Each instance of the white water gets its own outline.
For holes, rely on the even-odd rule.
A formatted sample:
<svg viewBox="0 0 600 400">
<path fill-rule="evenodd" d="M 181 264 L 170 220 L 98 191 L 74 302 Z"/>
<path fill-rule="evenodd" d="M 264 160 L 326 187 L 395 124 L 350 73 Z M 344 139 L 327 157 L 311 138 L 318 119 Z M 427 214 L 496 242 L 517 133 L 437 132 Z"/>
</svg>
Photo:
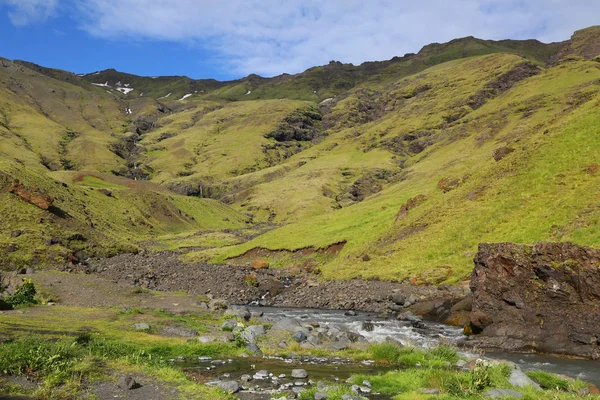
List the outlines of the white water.
<svg viewBox="0 0 600 400">
<path fill-rule="evenodd" d="M 457 345 L 465 338 L 461 328 L 423 320 L 424 328 L 415 328 L 409 321 L 383 320 L 376 314 L 357 312 L 356 316 L 348 316 L 339 310 L 325 310 L 263 307 L 250 307 L 252 311 L 263 312 L 266 318 L 273 318 L 290 317 L 307 322 L 314 321 L 323 326 L 335 327 L 363 335 L 369 342 L 378 342 L 385 341 L 388 337 L 404 344 L 419 347 L 431 347 L 443 342 Z M 600 361 L 580 360 L 533 354 L 490 353 L 483 355 L 490 358 L 507 360 L 516 363 L 523 371 L 540 370 L 561 374 L 586 381 L 600 386 Z M 372 332 L 364 331 L 363 322 L 373 322 L 374 328 Z M 467 352 L 460 352 L 467 358 L 478 357 Z"/>
<path fill-rule="evenodd" d="M 298 319 L 302 321 L 317 321 L 321 326 L 335 327 L 341 330 L 357 333 L 365 337 L 369 342 L 382 342 L 389 338 L 396 340 L 405 345 L 410 345 L 418 347 L 432 347 L 442 342 L 447 343 L 458 344 L 464 337 L 461 328 L 445 325 L 439 323 L 423 321 L 425 328 L 415 328 L 409 321 L 383 320 L 376 314 L 358 313 L 354 316 L 346 316 L 343 311 L 333 310 L 295 309 L 289 308 L 255 307 L 252 311 L 262 311 L 265 317 L 289 317 Z M 364 322 L 371 322 L 375 328 L 371 331 L 363 330 Z"/>
</svg>

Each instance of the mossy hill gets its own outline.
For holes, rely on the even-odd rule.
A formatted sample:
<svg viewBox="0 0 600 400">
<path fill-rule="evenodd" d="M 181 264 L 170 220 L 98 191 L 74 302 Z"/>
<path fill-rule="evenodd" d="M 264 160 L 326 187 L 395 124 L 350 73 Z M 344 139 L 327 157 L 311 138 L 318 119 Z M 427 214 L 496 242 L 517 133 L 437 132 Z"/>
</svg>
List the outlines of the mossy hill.
<svg viewBox="0 0 600 400">
<path fill-rule="evenodd" d="M 291 257 L 302 258 L 295 250 L 346 243 L 336 257 L 310 260 L 311 270 L 328 279 L 359 277 L 431 283 L 457 282 L 467 278 L 478 243 L 485 241 L 531 243 L 544 240 L 569 241 L 591 246 L 600 246 L 600 170 L 600 67 L 599 26 L 576 32 L 571 40 L 547 45 L 536 41 L 488 41 L 470 37 L 424 47 L 419 53 L 356 66 L 334 62 L 298 74 L 264 78 L 254 75 L 234 81 L 196 80 L 185 77 L 142 77 L 109 70 L 82 75 L 0 58 L 0 266 L 6 270 L 33 264 L 47 266 L 92 256 L 129 251 L 169 249 L 182 251 L 182 259 L 224 262 L 254 249 L 289 250 Z M 17 178 L 26 192 L 50 197 L 53 205 L 44 209 L 7 190 Z"/>
</svg>

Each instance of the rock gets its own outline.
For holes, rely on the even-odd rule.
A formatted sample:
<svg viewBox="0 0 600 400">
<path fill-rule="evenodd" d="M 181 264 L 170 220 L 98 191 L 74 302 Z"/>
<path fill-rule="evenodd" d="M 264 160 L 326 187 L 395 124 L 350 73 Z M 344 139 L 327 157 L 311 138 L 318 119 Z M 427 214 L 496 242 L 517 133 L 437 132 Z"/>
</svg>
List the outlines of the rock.
<svg viewBox="0 0 600 400">
<path fill-rule="evenodd" d="M 400 294 L 393 294 L 390 299 L 394 304 L 399 305 L 404 305 L 404 304 L 406 301 L 406 299 L 404 295 Z"/>
<path fill-rule="evenodd" d="M 225 331 L 233 331 L 237 326 L 237 321 L 233 320 L 227 320 L 221 325 L 221 329 Z"/>
<path fill-rule="evenodd" d="M 358 314 L 353 310 L 349 310 L 344 313 L 345 316 L 355 316 Z"/>
<path fill-rule="evenodd" d="M 253 379 L 257 379 L 261 380 L 265 379 L 269 377 L 269 374 L 267 370 L 259 370 L 253 375 Z"/>
<path fill-rule="evenodd" d="M 11 232 L 11 237 L 14 238 L 18 237 L 22 235 L 22 231 L 20 230 L 16 230 Z"/>
<path fill-rule="evenodd" d="M 202 356 L 198 357 L 198 359 L 200 362 L 207 362 L 212 361 L 212 357 L 206 356 Z"/>
<path fill-rule="evenodd" d="M 493 155 L 494 160 L 498 162 L 511 153 L 514 152 L 514 149 L 506 146 L 504 146 L 494 150 Z"/>
<path fill-rule="evenodd" d="M 123 376 L 118 379 L 116 386 L 124 390 L 131 390 L 136 388 L 140 386 L 139 385 L 131 376 Z"/>
<path fill-rule="evenodd" d="M 205 302 L 199 302 L 198 305 L 199 308 L 203 310 L 208 310 L 209 308 L 208 304 Z"/>
<path fill-rule="evenodd" d="M 334 351 L 338 351 L 346 349 L 348 347 L 346 342 L 336 342 L 328 344 L 327 345 L 326 347 L 330 350 Z"/>
<path fill-rule="evenodd" d="M 484 393 L 484 398 L 487 398 L 498 399 L 510 397 L 518 399 L 522 398 L 523 396 L 522 394 L 514 390 L 510 389 L 490 389 L 485 392 Z"/>
<path fill-rule="evenodd" d="M 306 379 L 308 376 L 308 374 L 306 370 L 304 369 L 293 369 L 291 375 L 292 378 L 299 379 Z"/>
<path fill-rule="evenodd" d="M 198 336 L 198 332 L 190 328 L 177 326 L 167 326 L 160 330 L 161 335 L 167 336 L 178 337 L 194 337 Z"/>
<path fill-rule="evenodd" d="M 515 387 L 520 387 L 520 388 L 528 386 L 532 386 L 536 389 L 541 389 L 539 385 L 528 377 L 528 376 L 519 369 L 513 369 L 508 379 L 510 384 Z"/>
<path fill-rule="evenodd" d="M 272 326 L 271 330 L 274 331 L 293 331 L 297 328 L 302 327 L 302 326 L 298 320 L 291 318 L 285 317 L 280 319 Z"/>
<path fill-rule="evenodd" d="M 13 193 L 20 197 L 23 200 L 38 207 L 39 208 L 44 210 L 48 210 L 52 206 L 54 199 L 47 194 L 38 191 L 27 189 L 21 185 L 19 180 L 15 179 L 12 185 L 8 188 L 8 192 Z"/>
<path fill-rule="evenodd" d="M 361 261 L 367 262 L 371 260 L 371 257 L 367 254 L 363 254 L 361 258 L 363 260 Z"/>
<path fill-rule="evenodd" d="M 461 369 L 466 367 L 467 363 L 465 360 L 460 360 L 456 362 L 455 365 L 457 368 L 461 368 Z"/>
<path fill-rule="evenodd" d="M 416 316 L 411 312 L 409 310 L 398 315 L 397 319 L 399 320 L 413 322 L 418 322 L 422 321 L 422 318 L 418 316 Z"/>
<path fill-rule="evenodd" d="M 104 188 L 101 188 L 97 189 L 99 193 L 101 193 L 108 197 L 112 197 L 113 196 L 113 192 L 111 190 Z"/>
<path fill-rule="evenodd" d="M 149 324 L 145 323 L 137 323 L 133 325 L 134 329 L 140 331 L 149 331 L 151 328 Z"/>
<path fill-rule="evenodd" d="M 421 388 L 421 393 L 426 394 L 432 395 L 436 395 L 440 393 L 440 390 L 436 388 L 423 388 L 422 390 Z"/>
<path fill-rule="evenodd" d="M 247 321 L 251 319 L 251 313 L 247 306 L 239 306 L 233 305 L 228 307 L 227 314 L 233 315 Z"/>
<path fill-rule="evenodd" d="M 250 325 L 252 326 L 248 326 L 244 331 L 247 332 L 251 332 L 257 337 L 261 337 L 266 335 L 266 329 L 261 325 Z"/>
<path fill-rule="evenodd" d="M 217 383 L 216 386 L 221 389 L 228 393 L 235 393 L 239 392 L 240 388 L 238 383 L 235 381 L 223 381 Z"/>
<path fill-rule="evenodd" d="M 481 243 L 475 258 L 475 267 L 472 273 L 470 285 L 473 301 L 470 317 L 470 330 L 475 334 L 469 337 L 468 342 L 481 348 L 493 348 L 511 351 L 535 351 L 584 357 L 595 359 L 600 358 L 597 340 L 600 334 L 600 250 L 580 246 L 570 243 L 543 243 L 527 246 L 508 243 L 491 244 Z"/>
<path fill-rule="evenodd" d="M 321 344 L 322 343 L 318 336 L 312 335 L 308 335 L 307 339 L 306 339 L 308 343 L 313 344 L 311 345 L 317 346 Z"/>
<path fill-rule="evenodd" d="M 241 376 L 240 379 L 243 382 L 250 382 L 252 380 L 252 376 L 247 374 L 245 374 Z"/>
<path fill-rule="evenodd" d="M 316 392 L 314 395 L 314 400 L 326 400 L 328 397 L 329 396 L 325 393 L 320 392 Z"/>
<path fill-rule="evenodd" d="M 373 332 L 375 326 L 374 325 L 371 321 L 364 321 L 362 325 L 361 330 L 363 330 L 367 332 Z"/>
<path fill-rule="evenodd" d="M 207 336 L 201 336 L 197 338 L 200 343 L 210 343 L 214 342 L 215 339 L 211 337 Z"/>
<path fill-rule="evenodd" d="M 415 304 L 419 302 L 420 300 L 420 298 L 414 294 L 411 294 L 408 299 L 407 301 L 411 303 L 411 304 Z M 405 307 L 407 307 L 406 305 L 405 303 Z"/>
<path fill-rule="evenodd" d="M 395 221 L 396 222 L 405 218 L 408 214 L 410 210 L 415 208 L 427 200 L 427 195 L 420 194 L 413 198 L 409 198 L 406 203 L 402 204 L 399 211 L 396 216 Z M 395 303 L 398 304 L 404 304 L 403 303 Z"/>
<path fill-rule="evenodd" d="M 295 332 L 292 335 L 292 340 L 293 338 L 296 342 L 301 343 L 307 340 L 307 335 L 302 331 L 300 330 Z"/>
<path fill-rule="evenodd" d="M 245 347 L 247 352 L 252 355 L 258 356 L 262 356 L 263 354 L 262 350 L 259 347 L 256 343 L 247 343 Z"/>
</svg>

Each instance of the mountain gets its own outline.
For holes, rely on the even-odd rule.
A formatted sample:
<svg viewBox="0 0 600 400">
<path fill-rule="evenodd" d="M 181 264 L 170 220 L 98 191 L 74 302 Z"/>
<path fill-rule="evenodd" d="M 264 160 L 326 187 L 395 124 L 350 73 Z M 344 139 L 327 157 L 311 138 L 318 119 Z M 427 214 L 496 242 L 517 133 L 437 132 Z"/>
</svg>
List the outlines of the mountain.
<svg viewBox="0 0 600 400">
<path fill-rule="evenodd" d="M 600 26 L 577 31 L 568 42 L 545 44 L 535 41 L 489 41 L 469 37 L 426 46 L 419 53 L 356 66 L 333 61 L 298 74 L 264 78 L 254 75 L 230 82 L 182 77 L 142 77 L 111 70 L 78 75 L 25 62 L 0 59 L 0 265 L 7 269 L 31 265 L 48 265 L 123 252 L 177 250 L 183 259 L 242 264 L 262 257 L 275 266 L 303 268 L 330 280 L 355 277 L 428 283 L 455 283 L 469 275 L 477 245 L 483 241 L 532 243 L 540 240 L 570 241 L 589 246 L 599 245 L 600 86 Z"/>
</svg>

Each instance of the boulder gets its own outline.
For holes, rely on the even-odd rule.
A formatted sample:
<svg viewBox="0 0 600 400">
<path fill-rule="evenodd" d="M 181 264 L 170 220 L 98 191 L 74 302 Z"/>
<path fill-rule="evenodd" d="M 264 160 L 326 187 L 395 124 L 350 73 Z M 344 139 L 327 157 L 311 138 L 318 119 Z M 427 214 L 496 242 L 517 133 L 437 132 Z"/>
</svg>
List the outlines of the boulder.
<svg viewBox="0 0 600 400">
<path fill-rule="evenodd" d="M 293 331 L 297 328 L 302 327 L 301 323 L 295 319 L 287 317 L 285 317 L 280 319 L 272 326 L 271 330 L 274 331 Z"/>
<path fill-rule="evenodd" d="M 240 388 L 238 383 L 235 381 L 223 381 L 217 383 L 216 386 L 221 389 L 228 393 L 235 393 L 239 392 Z"/>
<path fill-rule="evenodd" d="M 251 316 L 251 313 L 247 306 L 230 305 L 227 311 L 227 314 L 233 315 L 242 319 L 246 321 L 250 320 Z"/>
<path fill-rule="evenodd" d="M 145 323 L 135 323 L 133 326 L 135 330 L 142 331 L 149 331 L 151 328 L 149 324 Z"/>
<path fill-rule="evenodd" d="M 517 368 L 512 370 L 508 380 L 511 385 L 515 387 L 519 387 L 521 388 L 525 387 L 530 386 L 536 389 L 541 389 L 539 385 L 528 377 L 528 376 L 519 369 Z"/>
<path fill-rule="evenodd" d="M 136 388 L 140 386 L 131 376 L 123 376 L 118 379 L 118 380 L 116 384 L 120 389 L 127 390 L 131 390 Z"/>
<path fill-rule="evenodd" d="M 473 297 L 472 310 L 470 316 L 470 329 L 475 335 L 470 336 L 469 342 L 481 348 L 521 351 L 535 351 L 584 357 L 595 359 L 600 358 L 600 250 L 580 246 L 570 243 L 539 243 L 533 246 L 527 246 L 508 243 L 491 244 L 481 243 L 475 258 L 475 267 L 472 273 L 470 285 Z"/>
<path fill-rule="evenodd" d="M 299 343 L 303 342 L 307 340 L 307 336 L 305 332 L 301 330 L 297 330 L 299 331 L 295 331 L 292 335 L 292 339 Z"/>
<path fill-rule="evenodd" d="M 293 369 L 291 375 L 292 378 L 297 379 L 306 379 L 308 376 L 308 372 L 304 369 Z"/>
<path fill-rule="evenodd" d="M 194 337 L 198 336 L 198 332 L 190 328 L 178 326 L 167 326 L 160 330 L 161 335 L 175 337 Z"/>
<path fill-rule="evenodd" d="M 238 323 L 236 320 L 230 319 L 225 321 L 224 322 L 221 326 L 221 329 L 225 331 L 232 331 L 237 327 Z"/>
<path fill-rule="evenodd" d="M 54 199 L 47 194 L 34 190 L 26 189 L 18 180 L 14 180 L 13 184 L 8 188 L 8 193 L 13 193 L 25 201 L 36 206 L 41 209 L 48 210 L 52 206 Z"/>
</svg>

